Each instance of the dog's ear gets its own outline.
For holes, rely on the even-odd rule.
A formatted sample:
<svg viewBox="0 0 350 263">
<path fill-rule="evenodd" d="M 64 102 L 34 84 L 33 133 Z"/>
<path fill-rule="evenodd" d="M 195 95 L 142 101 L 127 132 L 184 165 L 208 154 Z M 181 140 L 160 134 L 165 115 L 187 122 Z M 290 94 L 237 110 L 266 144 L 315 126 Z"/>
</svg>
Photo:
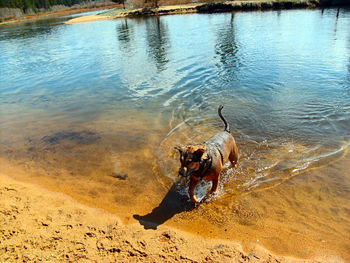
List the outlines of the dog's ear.
<svg viewBox="0 0 350 263">
<path fill-rule="evenodd" d="M 194 152 L 199 159 L 201 159 L 201 158 L 206 151 L 206 145 L 198 145 L 195 150 L 195 152 Z"/>
<path fill-rule="evenodd" d="M 184 147 L 180 145 L 173 147 L 180 152 L 180 154 L 184 151 Z"/>
</svg>

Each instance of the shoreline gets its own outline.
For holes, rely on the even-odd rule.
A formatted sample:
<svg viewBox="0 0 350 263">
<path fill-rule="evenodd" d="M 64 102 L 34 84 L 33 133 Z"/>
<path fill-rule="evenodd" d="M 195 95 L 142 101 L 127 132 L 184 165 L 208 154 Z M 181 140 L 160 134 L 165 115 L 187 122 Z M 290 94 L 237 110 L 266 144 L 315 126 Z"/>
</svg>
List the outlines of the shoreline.
<svg viewBox="0 0 350 263">
<path fill-rule="evenodd" d="M 0 231 L 2 238 L 0 244 L 0 261 L 27 260 L 31 261 L 42 260 L 54 260 L 75 261 L 79 260 L 98 261 L 102 259 L 116 261 L 141 262 L 157 262 L 161 261 L 174 262 L 274 262 L 320 262 L 324 259 L 299 259 L 291 257 L 275 255 L 258 244 L 251 244 L 244 249 L 242 245 L 236 241 L 206 238 L 166 226 L 161 226 L 156 230 L 146 230 L 138 223 L 123 225 L 119 217 L 104 210 L 87 206 L 62 193 L 52 192 L 37 185 L 19 181 L 0 173 Z"/>
<path fill-rule="evenodd" d="M 213 235 L 205 235 L 198 229 L 211 229 L 211 222 L 207 221 L 203 212 L 209 213 L 215 203 L 199 206 L 194 213 L 202 214 L 201 218 L 194 217 L 192 212 L 186 212 L 170 221 L 155 228 L 148 227 L 147 216 L 141 216 L 141 221 L 137 218 L 129 216 L 121 209 L 119 213 L 114 213 L 103 207 L 89 203 L 72 196 L 62 188 L 54 189 L 23 177 L 26 172 L 15 169 L 6 169 L 6 163 L 0 163 L 1 167 L 5 168 L 0 173 L 0 234 L 0 262 L 52 260 L 53 261 L 78 261 L 82 260 L 98 262 L 103 258 L 108 261 L 129 262 L 272 262 L 347 262 L 348 258 L 341 250 L 339 246 L 341 240 L 329 239 L 322 240 L 319 247 L 313 245 L 302 247 L 307 253 L 290 253 L 265 243 L 263 239 L 263 235 L 252 232 L 250 237 L 246 236 L 245 223 L 242 228 L 235 224 L 228 224 L 222 225 L 222 231 L 226 227 L 229 231 L 220 234 L 221 229 L 216 229 L 217 233 Z M 292 191 L 297 184 L 299 195 L 310 190 L 309 186 L 301 186 L 306 177 L 312 182 L 319 173 L 319 168 L 309 170 L 304 176 L 295 176 L 284 184 L 284 192 L 279 193 L 278 187 L 271 188 L 267 191 L 258 191 L 253 196 L 263 199 L 268 202 L 280 200 L 280 195 L 284 196 L 289 187 Z M 333 163 L 321 168 L 330 176 L 340 169 L 337 163 L 344 166 L 350 156 L 345 153 Z M 290 230 L 282 229 L 280 223 L 276 222 L 275 229 L 270 227 L 265 231 L 272 232 L 278 229 L 281 239 L 277 238 L 276 242 L 284 240 L 288 242 L 289 246 L 296 246 L 296 241 L 285 239 L 283 232 Z M 254 213 L 250 206 L 254 204 L 243 200 L 245 213 Z M 262 224 L 269 218 L 252 217 Z M 305 238 L 313 238 L 312 234 L 306 231 Z M 289 216 L 286 212 L 283 224 L 287 223 Z M 278 211 L 278 204 L 270 211 Z M 241 195 L 244 200 L 248 195 Z M 299 219 L 292 217 L 292 222 Z M 234 231 L 234 235 L 230 235 L 230 231 Z M 124 217 L 130 218 L 125 222 Z M 271 235 L 272 241 L 276 238 Z M 318 209 L 323 209 L 322 204 Z M 226 207 L 220 207 L 225 211 Z M 300 229 L 300 235 L 304 231 Z"/>
<path fill-rule="evenodd" d="M 177 5 L 161 6 L 158 8 L 143 8 L 128 10 L 124 10 L 120 9 L 96 15 L 83 16 L 81 17 L 71 19 L 65 22 L 67 24 L 86 22 L 90 22 L 100 20 L 105 20 L 123 18 L 133 18 L 149 16 L 174 15 L 175 14 L 204 13 L 216 13 L 238 11 L 247 11 L 282 10 L 295 9 L 329 7 L 320 0 L 249 0 L 247 1 L 231 1 L 212 3 L 205 3 L 189 4 Z"/>
<path fill-rule="evenodd" d="M 50 11 L 42 13 L 39 13 L 31 15 L 25 15 L 0 22 L 0 26 L 3 25 L 11 24 L 21 22 L 30 22 L 43 19 L 58 17 L 63 16 L 88 12 L 101 10 L 110 9 L 114 9 L 120 7 L 120 5 L 118 4 L 108 4 L 110 5 L 105 5 L 93 7 L 70 8 L 65 9 L 56 11 Z"/>
<path fill-rule="evenodd" d="M 0 21 L 0 26 L 20 22 L 29 22 L 49 18 L 82 13 L 107 9 L 112 10 L 100 14 L 83 16 L 70 19 L 64 23 L 69 24 L 123 18 L 133 18 L 151 16 L 156 16 L 180 14 L 201 13 L 217 13 L 237 11 L 251 11 L 280 10 L 314 8 L 323 8 L 347 5 L 347 0 L 340 0 L 334 4 L 327 0 L 246 0 L 241 1 L 230 1 L 211 3 L 205 3 L 185 4 L 162 6 L 154 8 L 120 9 L 121 5 L 119 4 L 112 4 L 94 7 L 73 8 L 69 8 L 57 11 L 52 11 L 30 15 L 26 15 L 1 22 Z"/>
</svg>

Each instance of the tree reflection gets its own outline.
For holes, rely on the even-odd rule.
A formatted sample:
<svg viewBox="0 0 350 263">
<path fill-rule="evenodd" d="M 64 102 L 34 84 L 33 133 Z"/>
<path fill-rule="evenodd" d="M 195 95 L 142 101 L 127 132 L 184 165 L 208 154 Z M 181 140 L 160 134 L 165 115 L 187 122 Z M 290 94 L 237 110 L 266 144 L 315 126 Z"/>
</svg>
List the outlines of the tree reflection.
<svg viewBox="0 0 350 263">
<path fill-rule="evenodd" d="M 148 47 L 147 52 L 150 58 L 154 61 L 158 71 L 162 71 L 166 69 L 166 64 L 170 61 L 167 57 L 167 52 L 170 46 L 169 39 L 167 31 L 167 26 L 162 23 L 159 17 L 151 17 L 146 19 L 146 27 L 147 41 Z"/>
<path fill-rule="evenodd" d="M 38 20 L 33 22 L 21 23 L 16 23 L 8 25 L 3 29 L 6 29 L 2 31 L 0 35 L 0 40 L 15 39 L 26 39 L 42 37 L 46 37 L 54 32 L 54 28 L 50 22 L 53 22 L 57 20 L 52 19 L 50 20 Z"/>
<path fill-rule="evenodd" d="M 133 36 L 133 27 L 128 24 L 128 20 L 126 19 L 123 21 L 122 21 L 118 24 L 116 28 L 118 41 L 119 41 L 121 50 L 122 51 L 128 54 L 132 51 L 131 45 Z"/>
<path fill-rule="evenodd" d="M 216 51 L 216 55 L 218 55 L 221 63 L 217 65 L 225 73 L 221 75 L 225 78 L 229 78 L 229 80 L 235 79 L 236 73 L 235 69 L 240 66 L 240 61 L 237 55 L 239 48 L 236 42 L 235 36 L 236 34 L 234 24 L 234 17 L 235 13 L 232 13 L 230 21 L 228 24 L 226 22 L 218 31 L 217 38 L 217 42 L 215 46 Z"/>
</svg>

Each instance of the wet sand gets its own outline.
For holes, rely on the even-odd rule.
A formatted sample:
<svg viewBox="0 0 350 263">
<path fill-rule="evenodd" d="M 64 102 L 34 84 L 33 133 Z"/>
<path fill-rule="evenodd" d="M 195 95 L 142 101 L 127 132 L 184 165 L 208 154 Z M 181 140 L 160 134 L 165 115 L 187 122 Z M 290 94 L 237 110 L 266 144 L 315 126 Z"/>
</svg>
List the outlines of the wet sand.
<svg viewBox="0 0 350 263">
<path fill-rule="evenodd" d="M 26 247 L 34 257 L 50 257 L 52 250 L 60 251 L 58 256 L 64 258 L 66 254 L 75 261 L 84 255 L 92 260 L 104 255 L 120 260 L 145 260 L 155 261 L 162 259 L 180 260 L 179 255 L 190 261 L 231 262 L 233 258 L 241 262 L 267 262 L 288 261 L 287 256 L 319 262 L 349 262 L 350 237 L 350 177 L 349 154 L 345 151 L 323 164 L 304 170 L 289 177 L 263 184 L 253 189 L 235 187 L 240 179 L 239 168 L 233 181 L 222 182 L 217 196 L 195 208 L 189 204 L 187 197 L 179 193 L 179 188 L 171 178 L 159 176 L 161 167 L 152 165 L 151 160 L 159 161 L 146 143 L 151 138 L 140 138 L 129 131 L 130 140 L 138 139 L 135 148 L 123 148 L 128 142 L 117 143 L 120 150 L 109 157 L 101 145 L 96 148 L 79 141 L 82 146 L 67 155 L 63 149 L 73 149 L 62 137 L 80 138 L 75 133 L 57 134 L 41 139 L 47 142 L 43 150 L 29 149 L 29 157 L 15 156 L 8 160 L 0 158 L 1 172 L 19 180 L 34 183 L 52 191 L 70 195 L 56 194 L 27 183 L 20 183 L 7 177 L 1 176 L 1 190 L 3 230 L 6 237 L 0 248 L 5 252 L 6 260 L 26 255 Z M 109 252 L 99 250 L 96 243 L 99 238 L 106 240 Z M 164 165 L 170 165 L 170 170 L 175 170 L 171 164 L 178 159 L 170 155 L 165 157 Z M 117 227 L 107 235 L 111 224 L 109 220 L 118 221 Z M 162 243 L 162 254 L 157 249 L 159 241 L 169 239 L 173 241 Z M 96 140 L 93 134 L 85 133 L 84 140 Z M 272 252 L 262 252 L 260 245 Z M 160 147 L 170 148 L 169 142 Z M 200 249 L 191 245 L 201 243 Z M 139 239 L 144 239 L 144 245 L 140 244 Z M 224 174 L 230 174 L 230 170 L 224 170 Z M 61 140 L 59 144 L 55 145 L 55 140 Z M 168 230 L 165 238 L 161 235 Z M 146 182 L 143 173 L 148 176 Z M 28 233 L 24 225 L 30 229 Z"/>
<path fill-rule="evenodd" d="M 164 225 L 155 230 L 145 230 L 137 223 L 123 225 L 118 217 L 105 211 L 85 206 L 63 194 L 48 191 L 38 186 L 13 180 L 2 173 L 0 179 L 0 231 L 1 235 L 0 250 L 0 262 L 28 261 L 73 262 L 97 262 L 101 261 L 134 262 L 242 262 L 306 262 L 292 258 L 275 256 L 259 245 L 252 246 L 248 249 L 244 249 L 238 242 L 200 237 Z"/>
<path fill-rule="evenodd" d="M 200 125 L 188 121 L 186 125 L 173 127 L 172 118 L 159 114 L 128 110 L 113 113 L 113 118 L 107 115 L 72 128 L 59 121 L 51 122 L 42 119 L 46 124 L 39 133 L 35 126 L 26 128 L 25 136 L 6 130 L 0 151 L 0 171 L 21 182 L 33 183 L 51 191 L 66 194 L 83 205 L 95 207 L 92 218 L 100 218 L 101 209 L 115 215 L 123 229 L 136 228 L 143 235 L 159 236 L 163 229 L 172 228 L 173 233 L 188 232 L 199 240 L 205 239 L 208 244 L 218 239 L 239 243 L 245 253 L 255 251 L 256 243 L 277 255 L 324 262 L 349 262 L 350 238 L 350 176 L 349 155 L 346 148 L 297 172 L 283 168 L 293 161 L 292 169 L 297 166 L 299 156 L 306 158 L 307 148 L 294 142 L 263 145 L 251 145 L 244 139 L 236 135 L 241 154 L 238 166 L 234 169 L 224 169 L 218 193 L 196 208 L 191 206 L 184 186 L 177 184 L 178 157 L 174 145 L 206 140 L 208 135 L 219 130 L 209 123 L 218 121 L 216 116 L 201 121 Z M 48 197 L 25 201 L 15 198 L 27 195 L 23 193 L 12 196 L 22 208 L 27 203 L 34 205 L 30 222 L 48 213 L 51 203 L 45 203 L 51 194 L 46 190 Z M 269 175 L 259 179 L 259 170 L 277 161 L 281 164 L 263 171 Z M 67 216 L 52 220 L 58 224 L 72 213 L 63 208 L 54 208 L 56 214 L 61 209 Z M 7 185 L 17 191 L 3 191 L 3 194 L 15 194 L 20 189 Z M 86 231 L 87 225 L 78 219 L 73 219 L 85 226 L 78 231 Z M 11 203 L 10 195 L 0 199 Z M 62 247 L 70 240 L 63 238 Z M 17 244 L 12 240 L 5 246 Z M 5 212 L 4 222 L 9 220 Z M 11 224 L 1 224 L 8 228 Z M 217 262 L 222 262 L 222 258 L 217 258 Z M 75 231 L 69 230 L 73 237 Z M 44 238 L 39 244 L 47 242 Z M 171 253 L 179 255 L 174 249 Z M 124 239 L 118 240 L 125 245 Z M 251 179 L 258 180 L 251 184 Z M 185 253 L 192 253 L 193 248 Z M 197 260 L 202 261 L 198 254 Z"/>
</svg>

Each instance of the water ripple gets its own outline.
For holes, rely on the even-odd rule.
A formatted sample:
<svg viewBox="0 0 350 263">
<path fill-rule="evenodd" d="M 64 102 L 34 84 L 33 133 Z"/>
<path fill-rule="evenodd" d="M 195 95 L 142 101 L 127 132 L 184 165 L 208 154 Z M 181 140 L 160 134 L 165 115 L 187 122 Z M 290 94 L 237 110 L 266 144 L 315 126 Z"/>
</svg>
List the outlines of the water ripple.
<svg viewBox="0 0 350 263">
<path fill-rule="evenodd" d="M 122 110 L 137 111 L 134 123 L 143 123 L 142 113 L 150 113 L 146 122 L 149 126 L 140 132 L 159 138 L 159 149 L 150 149 L 159 159 L 162 174 L 171 179 L 178 166 L 173 150 L 173 145 L 204 141 L 223 127 L 216 113 L 218 104 L 225 104 L 224 113 L 241 150 L 240 166 L 235 170 L 227 169 L 229 189 L 250 189 L 282 180 L 314 165 L 331 161 L 347 149 L 350 130 L 349 72 L 348 13 L 344 12 L 345 19 L 339 19 L 337 25 L 328 23 L 334 14 L 330 12 L 320 16 L 319 10 L 300 10 L 287 12 L 261 12 L 203 15 L 152 17 L 145 19 L 131 19 L 71 25 L 63 25 L 58 21 L 2 27 L 0 33 L 0 119 L 3 140 L 10 140 L 11 135 L 37 131 L 60 121 L 64 131 L 81 123 L 98 127 L 107 131 L 120 124 L 121 120 L 116 118 Z"/>
</svg>

